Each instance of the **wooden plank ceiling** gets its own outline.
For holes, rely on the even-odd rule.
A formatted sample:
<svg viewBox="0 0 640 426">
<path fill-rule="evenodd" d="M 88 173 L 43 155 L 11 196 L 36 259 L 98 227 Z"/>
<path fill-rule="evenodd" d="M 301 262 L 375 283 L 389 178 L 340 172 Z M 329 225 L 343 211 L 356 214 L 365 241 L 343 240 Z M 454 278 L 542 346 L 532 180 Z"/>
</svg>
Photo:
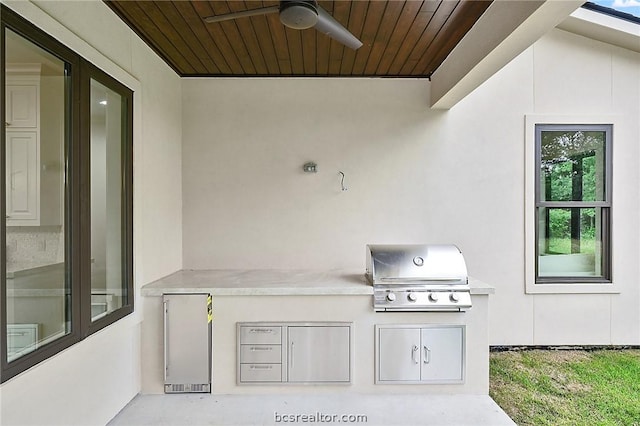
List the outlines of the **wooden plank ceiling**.
<svg viewBox="0 0 640 426">
<path fill-rule="evenodd" d="M 489 6 L 491 1 L 470 0 L 386 1 L 318 1 L 319 5 L 363 42 L 363 46 L 354 51 L 314 29 L 294 30 L 281 25 L 277 13 L 206 24 L 202 18 L 214 15 L 278 5 L 278 1 L 161 1 L 105 0 L 106 4 L 181 76 L 311 76 L 334 77 L 429 77 Z"/>
</svg>

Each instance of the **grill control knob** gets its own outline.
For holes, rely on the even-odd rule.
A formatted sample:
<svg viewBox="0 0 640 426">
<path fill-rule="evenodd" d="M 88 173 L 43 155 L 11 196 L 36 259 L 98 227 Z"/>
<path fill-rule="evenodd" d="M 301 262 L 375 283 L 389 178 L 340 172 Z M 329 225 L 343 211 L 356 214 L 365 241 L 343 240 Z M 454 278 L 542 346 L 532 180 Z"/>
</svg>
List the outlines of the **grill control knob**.
<svg viewBox="0 0 640 426">
<path fill-rule="evenodd" d="M 455 303 L 459 301 L 459 296 L 455 293 L 451 293 L 449 297 L 451 302 L 453 302 Z"/>
<path fill-rule="evenodd" d="M 387 300 L 391 302 L 395 301 L 396 299 L 396 295 L 393 293 L 388 293 L 386 297 Z"/>
<path fill-rule="evenodd" d="M 407 297 L 408 297 L 408 300 L 412 302 L 416 302 L 418 298 L 416 294 L 414 293 L 409 293 Z"/>
<path fill-rule="evenodd" d="M 430 293 L 429 296 L 429 300 L 433 302 L 437 302 L 439 297 L 437 293 Z"/>
</svg>

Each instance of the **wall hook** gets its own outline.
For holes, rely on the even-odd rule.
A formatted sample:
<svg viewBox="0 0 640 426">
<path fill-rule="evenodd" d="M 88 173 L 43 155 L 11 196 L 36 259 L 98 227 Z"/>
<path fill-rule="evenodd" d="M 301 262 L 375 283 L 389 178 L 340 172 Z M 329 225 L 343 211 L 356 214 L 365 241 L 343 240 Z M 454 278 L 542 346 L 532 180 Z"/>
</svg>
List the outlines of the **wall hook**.
<svg viewBox="0 0 640 426">
<path fill-rule="evenodd" d="M 344 183 L 345 178 L 345 174 L 341 171 L 339 171 L 339 173 L 341 176 L 341 190 L 346 192 L 347 188 Z"/>
</svg>

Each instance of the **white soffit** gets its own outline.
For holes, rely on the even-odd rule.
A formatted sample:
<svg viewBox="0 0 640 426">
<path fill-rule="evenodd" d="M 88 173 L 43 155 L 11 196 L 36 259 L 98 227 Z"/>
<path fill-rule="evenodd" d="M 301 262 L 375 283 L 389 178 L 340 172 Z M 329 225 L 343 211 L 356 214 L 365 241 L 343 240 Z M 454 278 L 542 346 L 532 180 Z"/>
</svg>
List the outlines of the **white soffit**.
<svg viewBox="0 0 640 426">
<path fill-rule="evenodd" d="M 560 29 L 610 44 L 631 50 L 636 52 L 640 52 L 640 24 L 635 23 L 613 16 L 582 8 L 580 8 L 558 25 Z"/>
<path fill-rule="evenodd" d="M 583 4 L 585 0 L 495 0 L 431 77 L 431 107 L 437 109 L 449 109 L 466 96 L 546 33 L 555 27 Z"/>
</svg>

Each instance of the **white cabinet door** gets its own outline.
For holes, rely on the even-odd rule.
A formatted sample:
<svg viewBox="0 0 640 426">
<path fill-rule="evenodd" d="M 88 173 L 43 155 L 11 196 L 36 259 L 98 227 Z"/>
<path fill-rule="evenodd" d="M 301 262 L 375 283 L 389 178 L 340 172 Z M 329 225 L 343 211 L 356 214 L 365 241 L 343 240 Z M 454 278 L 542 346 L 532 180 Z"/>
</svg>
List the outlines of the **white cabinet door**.
<svg viewBox="0 0 640 426">
<path fill-rule="evenodd" d="M 378 351 L 379 381 L 419 381 L 421 372 L 421 364 L 420 344 L 421 330 L 418 328 L 379 328 Z"/>
<path fill-rule="evenodd" d="M 422 358 L 421 381 L 435 381 L 439 382 L 448 381 L 462 381 L 463 377 L 462 361 L 463 347 L 463 333 L 461 327 L 444 327 L 440 328 L 423 328 L 421 331 L 421 344 Z"/>
<path fill-rule="evenodd" d="M 6 98 L 6 121 L 7 129 L 16 128 L 33 128 L 37 127 L 38 108 L 38 85 L 8 85 L 6 87 L 5 100 Z"/>
<path fill-rule="evenodd" d="M 288 326 L 288 382 L 350 382 L 350 327 L 346 326 Z"/>
<path fill-rule="evenodd" d="M 15 224 L 28 224 L 21 221 L 30 221 L 37 222 L 39 218 L 39 172 L 38 141 L 36 132 L 15 131 L 6 131 L 6 211 L 7 219 Z"/>
</svg>

